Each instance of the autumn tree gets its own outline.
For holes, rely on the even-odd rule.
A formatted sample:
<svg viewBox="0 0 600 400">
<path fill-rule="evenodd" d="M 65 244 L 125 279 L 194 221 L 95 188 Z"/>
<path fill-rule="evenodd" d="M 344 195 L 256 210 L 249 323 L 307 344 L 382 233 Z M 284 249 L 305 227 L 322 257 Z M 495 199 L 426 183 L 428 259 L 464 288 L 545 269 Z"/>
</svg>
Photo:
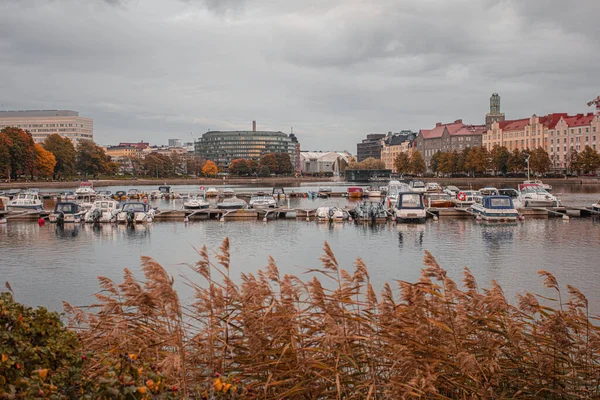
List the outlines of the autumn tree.
<svg viewBox="0 0 600 400">
<path fill-rule="evenodd" d="M 172 169 L 172 173 L 176 175 L 178 175 L 182 174 L 184 167 L 182 158 L 180 154 L 176 152 L 172 151 L 170 155 Z"/>
<path fill-rule="evenodd" d="M 275 153 L 275 156 L 278 164 L 278 168 L 277 173 L 280 174 L 286 175 L 291 174 L 294 172 L 294 166 L 292 165 L 291 158 L 289 153 Z"/>
<path fill-rule="evenodd" d="M 100 174 L 106 174 L 111 172 L 114 168 L 110 163 L 112 162 L 103 149 L 90 140 L 84 140 L 79 142 L 77 149 L 76 166 L 77 171 L 81 173 L 85 176 L 91 175 L 95 178 Z"/>
<path fill-rule="evenodd" d="M 537 174 L 542 174 L 547 172 L 552 166 L 552 162 L 547 152 L 543 148 L 539 147 L 530 152 L 530 157 L 529 164 L 531 171 Z"/>
<path fill-rule="evenodd" d="M 508 170 L 508 163 L 510 156 L 510 152 L 505 146 L 501 146 L 495 145 L 492 149 L 490 153 L 491 168 L 493 169 L 495 174 L 499 173 L 506 174 Z"/>
<path fill-rule="evenodd" d="M 457 156 L 457 152 L 443 152 L 439 154 L 438 163 L 438 171 L 444 174 L 449 174 L 457 172 L 455 164 L 455 159 Z"/>
<path fill-rule="evenodd" d="M 576 149 L 572 149 L 570 152 L 569 157 L 569 168 L 571 172 L 576 172 L 577 174 L 581 174 L 582 169 L 581 158 L 579 154 Z"/>
<path fill-rule="evenodd" d="M 192 157 L 187 159 L 186 162 L 186 170 L 188 175 L 193 175 L 198 176 L 202 173 L 202 169 L 204 166 L 206 162 L 207 161 L 201 158 L 201 157 L 197 155 L 193 155 Z"/>
<path fill-rule="evenodd" d="M 522 172 L 526 167 L 526 153 L 522 152 L 516 147 L 510 154 L 507 163 L 508 170 L 514 173 Z"/>
<path fill-rule="evenodd" d="M 12 178 L 15 179 L 21 174 L 32 173 L 35 162 L 35 155 L 34 142 L 32 136 L 27 132 L 19 128 L 11 127 L 6 127 L 0 132 L 5 134 L 9 140 L 6 143 L 10 142 L 10 146 L 8 147 L 10 156 L 10 173 Z"/>
<path fill-rule="evenodd" d="M 144 159 L 143 163 L 144 171 L 146 175 L 158 178 L 163 178 L 167 177 L 172 176 L 174 172 L 174 168 L 171 156 L 169 156 L 158 153 L 149 153 Z"/>
<path fill-rule="evenodd" d="M 266 165 L 262 165 L 258 164 L 260 165 L 258 169 L 258 176 L 261 177 L 269 177 L 271 173 L 271 172 L 268 166 Z"/>
<path fill-rule="evenodd" d="M 203 167 L 202 170 L 203 175 L 208 176 L 216 176 L 218 172 L 218 168 L 216 164 L 212 161 L 208 160 Z"/>
<path fill-rule="evenodd" d="M 469 149 L 467 157 L 465 161 L 465 170 L 470 171 L 474 173 L 482 173 L 488 170 L 490 163 L 489 157 L 489 153 L 485 147 L 481 146 L 477 146 Z"/>
<path fill-rule="evenodd" d="M 232 160 L 228 168 L 228 172 L 231 174 L 241 176 L 245 176 L 250 174 L 250 169 L 248 165 L 248 160 L 244 159 L 236 159 Z"/>
<path fill-rule="evenodd" d="M 426 167 L 425 162 L 422 156 L 419 151 L 415 151 L 411 154 L 410 161 L 410 166 L 409 168 L 412 173 L 418 175 L 422 174 L 426 171 Z"/>
<path fill-rule="evenodd" d="M 251 159 L 252 160 L 247 160 L 247 165 L 249 170 L 249 174 L 252 175 L 254 175 L 258 170 L 258 165 L 259 165 L 258 161 Z"/>
<path fill-rule="evenodd" d="M 438 150 L 438 151 L 431 156 L 430 161 L 430 167 L 433 172 L 436 173 L 438 172 L 440 158 L 442 157 L 442 152 Z"/>
<path fill-rule="evenodd" d="M 583 151 L 579 155 L 579 160 L 578 160 L 580 168 L 584 173 L 594 173 L 600 166 L 600 156 L 596 150 L 591 148 L 589 145 L 586 145 Z"/>
<path fill-rule="evenodd" d="M 53 175 L 56 162 L 55 156 L 51 152 L 44 149 L 42 145 L 35 143 L 34 147 L 36 155 L 34 169 L 38 176 L 48 177 Z"/>
<path fill-rule="evenodd" d="M 279 170 L 279 166 L 277 158 L 275 153 L 270 153 L 263 155 L 260 160 L 258 168 L 260 169 L 261 167 L 265 166 L 269 169 L 270 173 L 277 173 Z"/>
<path fill-rule="evenodd" d="M 12 142 L 6 133 L 2 131 L 0 134 L 0 177 L 4 176 L 9 179 L 11 175 L 10 170 L 11 172 L 11 162 L 10 147 L 12 146 Z"/>
<path fill-rule="evenodd" d="M 397 155 L 397 156 L 394 161 L 394 165 L 397 172 L 397 173 L 401 174 L 405 174 L 409 172 L 410 166 L 410 159 L 408 153 L 402 152 Z"/>
<path fill-rule="evenodd" d="M 41 143 L 45 150 L 50 151 L 54 156 L 56 160 L 56 164 L 54 170 L 53 178 L 64 176 L 72 176 L 75 174 L 76 166 L 77 152 L 73 144 L 70 139 L 64 138 L 57 134 L 51 134 Z"/>
</svg>

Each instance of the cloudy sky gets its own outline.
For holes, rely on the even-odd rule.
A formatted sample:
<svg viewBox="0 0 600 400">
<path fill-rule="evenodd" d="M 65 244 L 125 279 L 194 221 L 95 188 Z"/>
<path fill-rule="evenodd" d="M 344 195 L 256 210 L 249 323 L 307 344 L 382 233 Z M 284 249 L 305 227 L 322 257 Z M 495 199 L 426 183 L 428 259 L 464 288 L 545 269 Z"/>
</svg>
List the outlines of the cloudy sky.
<svg viewBox="0 0 600 400">
<path fill-rule="evenodd" d="M 503 110 L 509 119 L 553 112 L 591 112 L 585 103 L 600 94 L 600 0 L 357 0 L 0 0 L 0 109 L 73 109 L 94 120 L 96 141 L 102 144 L 141 140 L 162 144 L 169 138 L 192 139 L 209 130 L 250 129 L 253 118 L 261 129 L 289 132 L 292 126 L 305 150 L 356 150 L 356 144 L 366 133 L 421 129 L 460 118 L 472 124 L 483 123 L 491 92 L 501 93 Z"/>
</svg>

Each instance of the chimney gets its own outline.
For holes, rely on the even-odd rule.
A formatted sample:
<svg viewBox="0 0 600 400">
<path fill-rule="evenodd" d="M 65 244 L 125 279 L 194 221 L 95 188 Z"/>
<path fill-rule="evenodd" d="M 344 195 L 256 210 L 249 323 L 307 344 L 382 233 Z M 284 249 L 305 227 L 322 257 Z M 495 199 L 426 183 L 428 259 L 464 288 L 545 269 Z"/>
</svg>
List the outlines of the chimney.
<svg viewBox="0 0 600 400">
<path fill-rule="evenodd" d="M 437 122 L 436 125 L 436 127 L 439 127 L 443 124 L 441 122 Z"/>
<path fill-rule="evenodd" d="M 256 132 L 256 121 L 254 121 L 256 120 L 252 121 L 252 131 L 255 132 Z"/>
</svg>

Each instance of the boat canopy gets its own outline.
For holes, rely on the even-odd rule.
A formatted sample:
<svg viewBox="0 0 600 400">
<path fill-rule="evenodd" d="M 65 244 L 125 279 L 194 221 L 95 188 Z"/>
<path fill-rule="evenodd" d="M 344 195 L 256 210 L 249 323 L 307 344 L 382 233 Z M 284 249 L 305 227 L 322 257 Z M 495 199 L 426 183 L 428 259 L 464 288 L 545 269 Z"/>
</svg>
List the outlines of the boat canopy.
<svg viewBox="0 0 600 400">
<path fill-rule="evenodd" d="M 140 202 L 127 202 L 129 203 L 124 203 L 122 207 L 122 211 L 127 212 L 131 211 L 136 212 L 148 212 L 150 208 L 149 204 L 145 204 Z"/>
<path fill-rule="evenodd" d="M 410 181 L 409 186 L 413 188 L 424 188 L 425 186 L 424 182 L 419 180 L 412 180 L 414 181 Z"/>
<path fill-rule="evenodd" d="M 422 194 L 413 192 L 409 192 L 407 193 L 399 193 L 398 196 L 397 207 L 400 209 L 424 209 Z"/>
<path fill-rule="evenodd" d="M 487 196 L 483 197 L 482 202 L 483 206 L 488 209 L 514 209 L 514 206 L 512 200 L 509 196 L 504 196 L 500 195 L 498 196 Z"/>
<path fill-rule="evenodd" d="M 72 202 L 58 202 L 55 206 L 54 213 L 58 213 L 61 212 L 64 214 L 76 214 L 80 212 L 81 208 L 79 204 Z"/>
<path fill-rule="evenodd" d="M 171 186 L 159 186 L 158 188 L 159 192 L 164 193 L 171 193 Z"/>
<path fill-rule="evenodd" d="M 272 194 L 285 194 L 284 189 L 283 187 L 275 187 L 274 189 L 273 187 Z"/>
</svg>

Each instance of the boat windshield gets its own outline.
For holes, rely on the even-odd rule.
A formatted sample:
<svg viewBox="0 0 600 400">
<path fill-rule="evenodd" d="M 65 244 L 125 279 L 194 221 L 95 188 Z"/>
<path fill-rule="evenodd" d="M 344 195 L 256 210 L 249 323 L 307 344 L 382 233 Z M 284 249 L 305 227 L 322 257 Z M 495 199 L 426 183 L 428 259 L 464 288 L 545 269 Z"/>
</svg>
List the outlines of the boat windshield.
<svg viewBox="0 0 600 400">
<path fill-rule="evenodd" d="M 124 204 L 122 210 L 126 212 L 130 211 L 137 212 L 146 212 L 146 205 L 145 205 L 141 203 L 131 203 L 127 204 Z"/>
<path fill-rule="evenodd" d="M 510 207 L 512 206 L 511 202 L 509 198 L 492 198 L 490 201 L 491 206 L 494 208 L 503 208 Z"/>
<path fill-rule="evenodd" d="M 421 196 L 418 194 L 403 194 L 400 200 L 402 209 L 403 208 L 421 208 L 422 206 Z"/>
<path fill-rule="evenodd" d="M 71 213 L 75 213 L 79 210 L 78 209 L 77 205 L 72 203 L 58 203 L 55 208 L 55 212 Z"/>
<path fill-rule="evenodd" d="M 425 184 L 421 181 L 412 181 L 411 184 L 413 188 L 421 188 L 425 187 Z"/>
</svg>

